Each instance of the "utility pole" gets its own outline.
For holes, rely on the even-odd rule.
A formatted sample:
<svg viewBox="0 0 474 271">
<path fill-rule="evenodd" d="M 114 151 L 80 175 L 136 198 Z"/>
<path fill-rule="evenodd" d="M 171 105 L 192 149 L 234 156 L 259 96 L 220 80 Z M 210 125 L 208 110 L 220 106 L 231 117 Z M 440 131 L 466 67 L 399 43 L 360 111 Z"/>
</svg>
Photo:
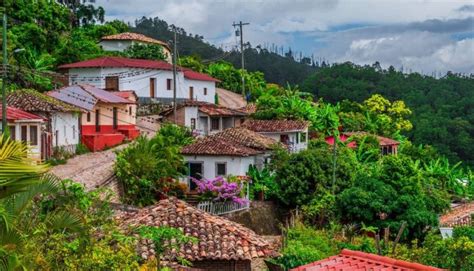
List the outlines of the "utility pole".
<svg viewBox="0 0 474 271">
<path fill-rule="evenodd" d="M 3 12 L 3 29 L 2 33 L 3 43 L 3 68 L 2 89 L 2 133 L 3 133 L 8 130 L 7 129 L 7 118 L 6 114 L 7 114 L 6 96 L 6 92 L 7 70 L 7 37 L 7 21 L 6 8 Z"/>
<path fill-rule="evenodd" d="M 176 97 L 177 93 L 176 74 L 177 71 L 176 66 L 177 47 L 176 30 L 175 28 L 174 30 L 173 49 L 173 108 L 174 122 L 176 125 L 177 121 L 177 106 Z"/>
<path fill-rule="evenodd" d="M 241 60 L 242 78 L 242 94 L 245 98 L 246 97 L 245 88 L 244 68 L 245 67 L 244 62 L 245 64 L 244 57 L 244 52 L 243 33 L 243 26 L 245 25 L 249 25 L 249 23 L 243 23 L 241 20 L 238 24 L 234 23 L 233 22 L 233 27 L 239 26 L 239 30 L 238 34 L 240 35 L 240 39 L 241 55 Z"/>
</svg>

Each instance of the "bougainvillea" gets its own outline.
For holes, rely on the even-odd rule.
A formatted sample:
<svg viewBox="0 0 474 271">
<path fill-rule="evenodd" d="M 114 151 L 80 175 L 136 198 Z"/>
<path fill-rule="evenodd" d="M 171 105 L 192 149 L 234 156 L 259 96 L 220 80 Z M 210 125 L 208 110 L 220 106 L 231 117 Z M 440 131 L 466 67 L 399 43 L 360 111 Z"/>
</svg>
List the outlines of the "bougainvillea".
<svg viewBox="0 0 474 271">
<path fill-rule="evenodd" d="M 245 204 L 248 200 L 243 198 L 240 196 L 243 189 L 243 183 L 231 182 L 227 181 L 221 176 L 211 179 L 204 179 L 200 180 L 193 178 L 191 179 L 195 182 L 197 186 L 197 190 L 200 195 L 202 200 L 223 201 L 232 201 L 241 204 Z"/>
</svg>

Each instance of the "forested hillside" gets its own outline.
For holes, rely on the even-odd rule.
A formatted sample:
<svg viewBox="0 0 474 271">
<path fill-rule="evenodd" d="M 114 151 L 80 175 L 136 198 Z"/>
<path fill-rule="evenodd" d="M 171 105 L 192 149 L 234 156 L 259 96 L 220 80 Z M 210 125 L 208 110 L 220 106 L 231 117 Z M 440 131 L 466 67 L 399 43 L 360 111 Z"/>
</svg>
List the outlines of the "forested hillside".
<svg viewBox="0 0 474 271">
<path fill-rule="evenodd" d="M 414 73 L 410 74 L 404 74 L 393 69 L 383 70 L 376 63 L 372 66 L 358 66 L 351 63 L 344 63 L 321 69 L 306 79 L 302 86 L 303 91 L 309 92 L 330 102 L 337 102 L 347 99 L 353 101 L 361 102 L 376 92 L 391 100 L 403 100 L 413 112 L 410 119 L 413 124 L 413 129 L 407 134 L 415 144 L 430 144 L 453 161 L 462 160 L 470 166 L 474 166 L 474 78 L 450 73 L 439 79 Z"/>
<path fill-rule="evenodd" d="M 156 17 L 152 18 L 143 17 L 135 22 L 135 26 L 130 28 L 134 32 L 140 33 L 154 38 L 170 42 L 173 38 L 173 30 L 176 29 L 177 35 L 179 54 L 181 56 L 196 56 L 206 63 L 221 60 L 227 61 L 231 63 L 236 67 L 240 67 L 241 59 L 240 51 L 233 51 L 227 52 L 204 41 L 204 37 L 198 34 L 187 33 L 184 29 L 173 25 L 168 25 L 167 22 Z M 284 56 L 259 48 L 249 48 L 249 45 L 245 51 L 246 59 L 246 69 L 252 72 L 257 71 L 263 72 L 266 82 L 275 83 L 282 85 L 291 84 L 301 84 L 305 78 L 315 71 L 316 67 L 309 65 L 310 59 L 306 58 L 307 62 L 296 62 L 291 55 Z"/>
</svg>

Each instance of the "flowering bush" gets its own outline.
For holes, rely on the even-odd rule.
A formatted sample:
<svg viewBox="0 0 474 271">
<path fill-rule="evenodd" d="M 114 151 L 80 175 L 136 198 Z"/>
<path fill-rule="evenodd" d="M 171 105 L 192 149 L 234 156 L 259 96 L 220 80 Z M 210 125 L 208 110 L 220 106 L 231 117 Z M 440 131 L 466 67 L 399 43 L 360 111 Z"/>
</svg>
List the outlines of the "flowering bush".
<svg viewBox="0 0 474 271">
<path fill-rule="evenodd" d="M 243 191 L 243 183 L 231 182 L 227 181 L 221 176 L 211 179 L 205 179 L 199 180 L 192 177 L 192 181 L 196 183 L 198 193 L 200 193 L 203 200 L 222 201 L 232 201 L 240 204 L 244 204 L 248 201 L 240 196 Z"/>
</svg>

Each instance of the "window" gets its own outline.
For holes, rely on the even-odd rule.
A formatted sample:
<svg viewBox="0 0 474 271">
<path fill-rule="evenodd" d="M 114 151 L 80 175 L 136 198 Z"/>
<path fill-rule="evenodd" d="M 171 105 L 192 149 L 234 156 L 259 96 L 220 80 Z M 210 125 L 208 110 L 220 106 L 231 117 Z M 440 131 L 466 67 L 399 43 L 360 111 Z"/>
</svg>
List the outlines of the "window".
<svg viewBox="0 0 474 271">
<path fill-rule="evenodd" d="M 191 129 L 194 130 L 196 129 L 196 119 L 195 118 L 191 118 Z"/>
<path fill-rule="evenodd" d="M 167 79 L 166 81 L 166 85 L 167 89 L 166 87 L 167 90 L 172 90 L 172 79 Z"/>
<path fill-rule="evenodd" d="M 100 111 L 98 108 L 95 113 L 95 124 L 96 132 L 100 132 L 100 118 L 99 120 L 100 115 Z"/>
<path fill-rule="evenodd" d="M 21 141 L 26 142 L 27 142 L 27 126 L 21 126 Z"/>
<path fill-rule="evenodd" d="M 38 146 L 38 126 L 34 125 L 31 125 L 30 128 L 30 145 L 36 146 L 37 144 Z"/>
<path fill-rule="evenodd" d="M 225 176 L 227 174 L 226 171 L 226 163 L 224 162 L 217 162 L 216 165 L 216 176 Z"/>
<path fill-rule="evenodd" d="M 302 143 L 306 142 L 306 133 L 302 133 L 298 134 L 300 135 L 300 142 Z"/>
<path fill-rule="evenodd" d="M 132 115 L 132 107 L 130 105 L 129 110 L 129 115 Z"/>
<path fill-rule="evenodd" d="M 204 88 L 204 95 L 207 95 L 207 88 Z"/>
<path fill-rule="evenodd" d="M 87 122 L 90 122 L 91 120 L 91 113 L 89 112 L 87 112 Z"/>
<path fill-rule="evenodd" d="M 220 128 L 220 123 L 219 118 L 211 118 L 211 130 L 219 130 Z"/>
<path fill-rule="evenodd" d="M 154 98 L 155 96 L 155 89 L 156 79 L 154 78 L 150 78 L 150 98 Z"/>
<path fill-rule="evenodd" d="M 10 138 L 14 140 L 16 140 L 16 131 L 15 126 L 8 126 L 8 127 L 10 134 Z"/>
<path fill-rule="evenodd" d="M 113 107 L 113 129 L 117 129 L 118 127 L 118 111 L 117 107 Z"/>
<path fill-rule="evenodd" d="M 111 91 L 119 91 L 119 77 L 117 76 L 107 76 L 105 79 L 105 89 Z"/>
</svg>

